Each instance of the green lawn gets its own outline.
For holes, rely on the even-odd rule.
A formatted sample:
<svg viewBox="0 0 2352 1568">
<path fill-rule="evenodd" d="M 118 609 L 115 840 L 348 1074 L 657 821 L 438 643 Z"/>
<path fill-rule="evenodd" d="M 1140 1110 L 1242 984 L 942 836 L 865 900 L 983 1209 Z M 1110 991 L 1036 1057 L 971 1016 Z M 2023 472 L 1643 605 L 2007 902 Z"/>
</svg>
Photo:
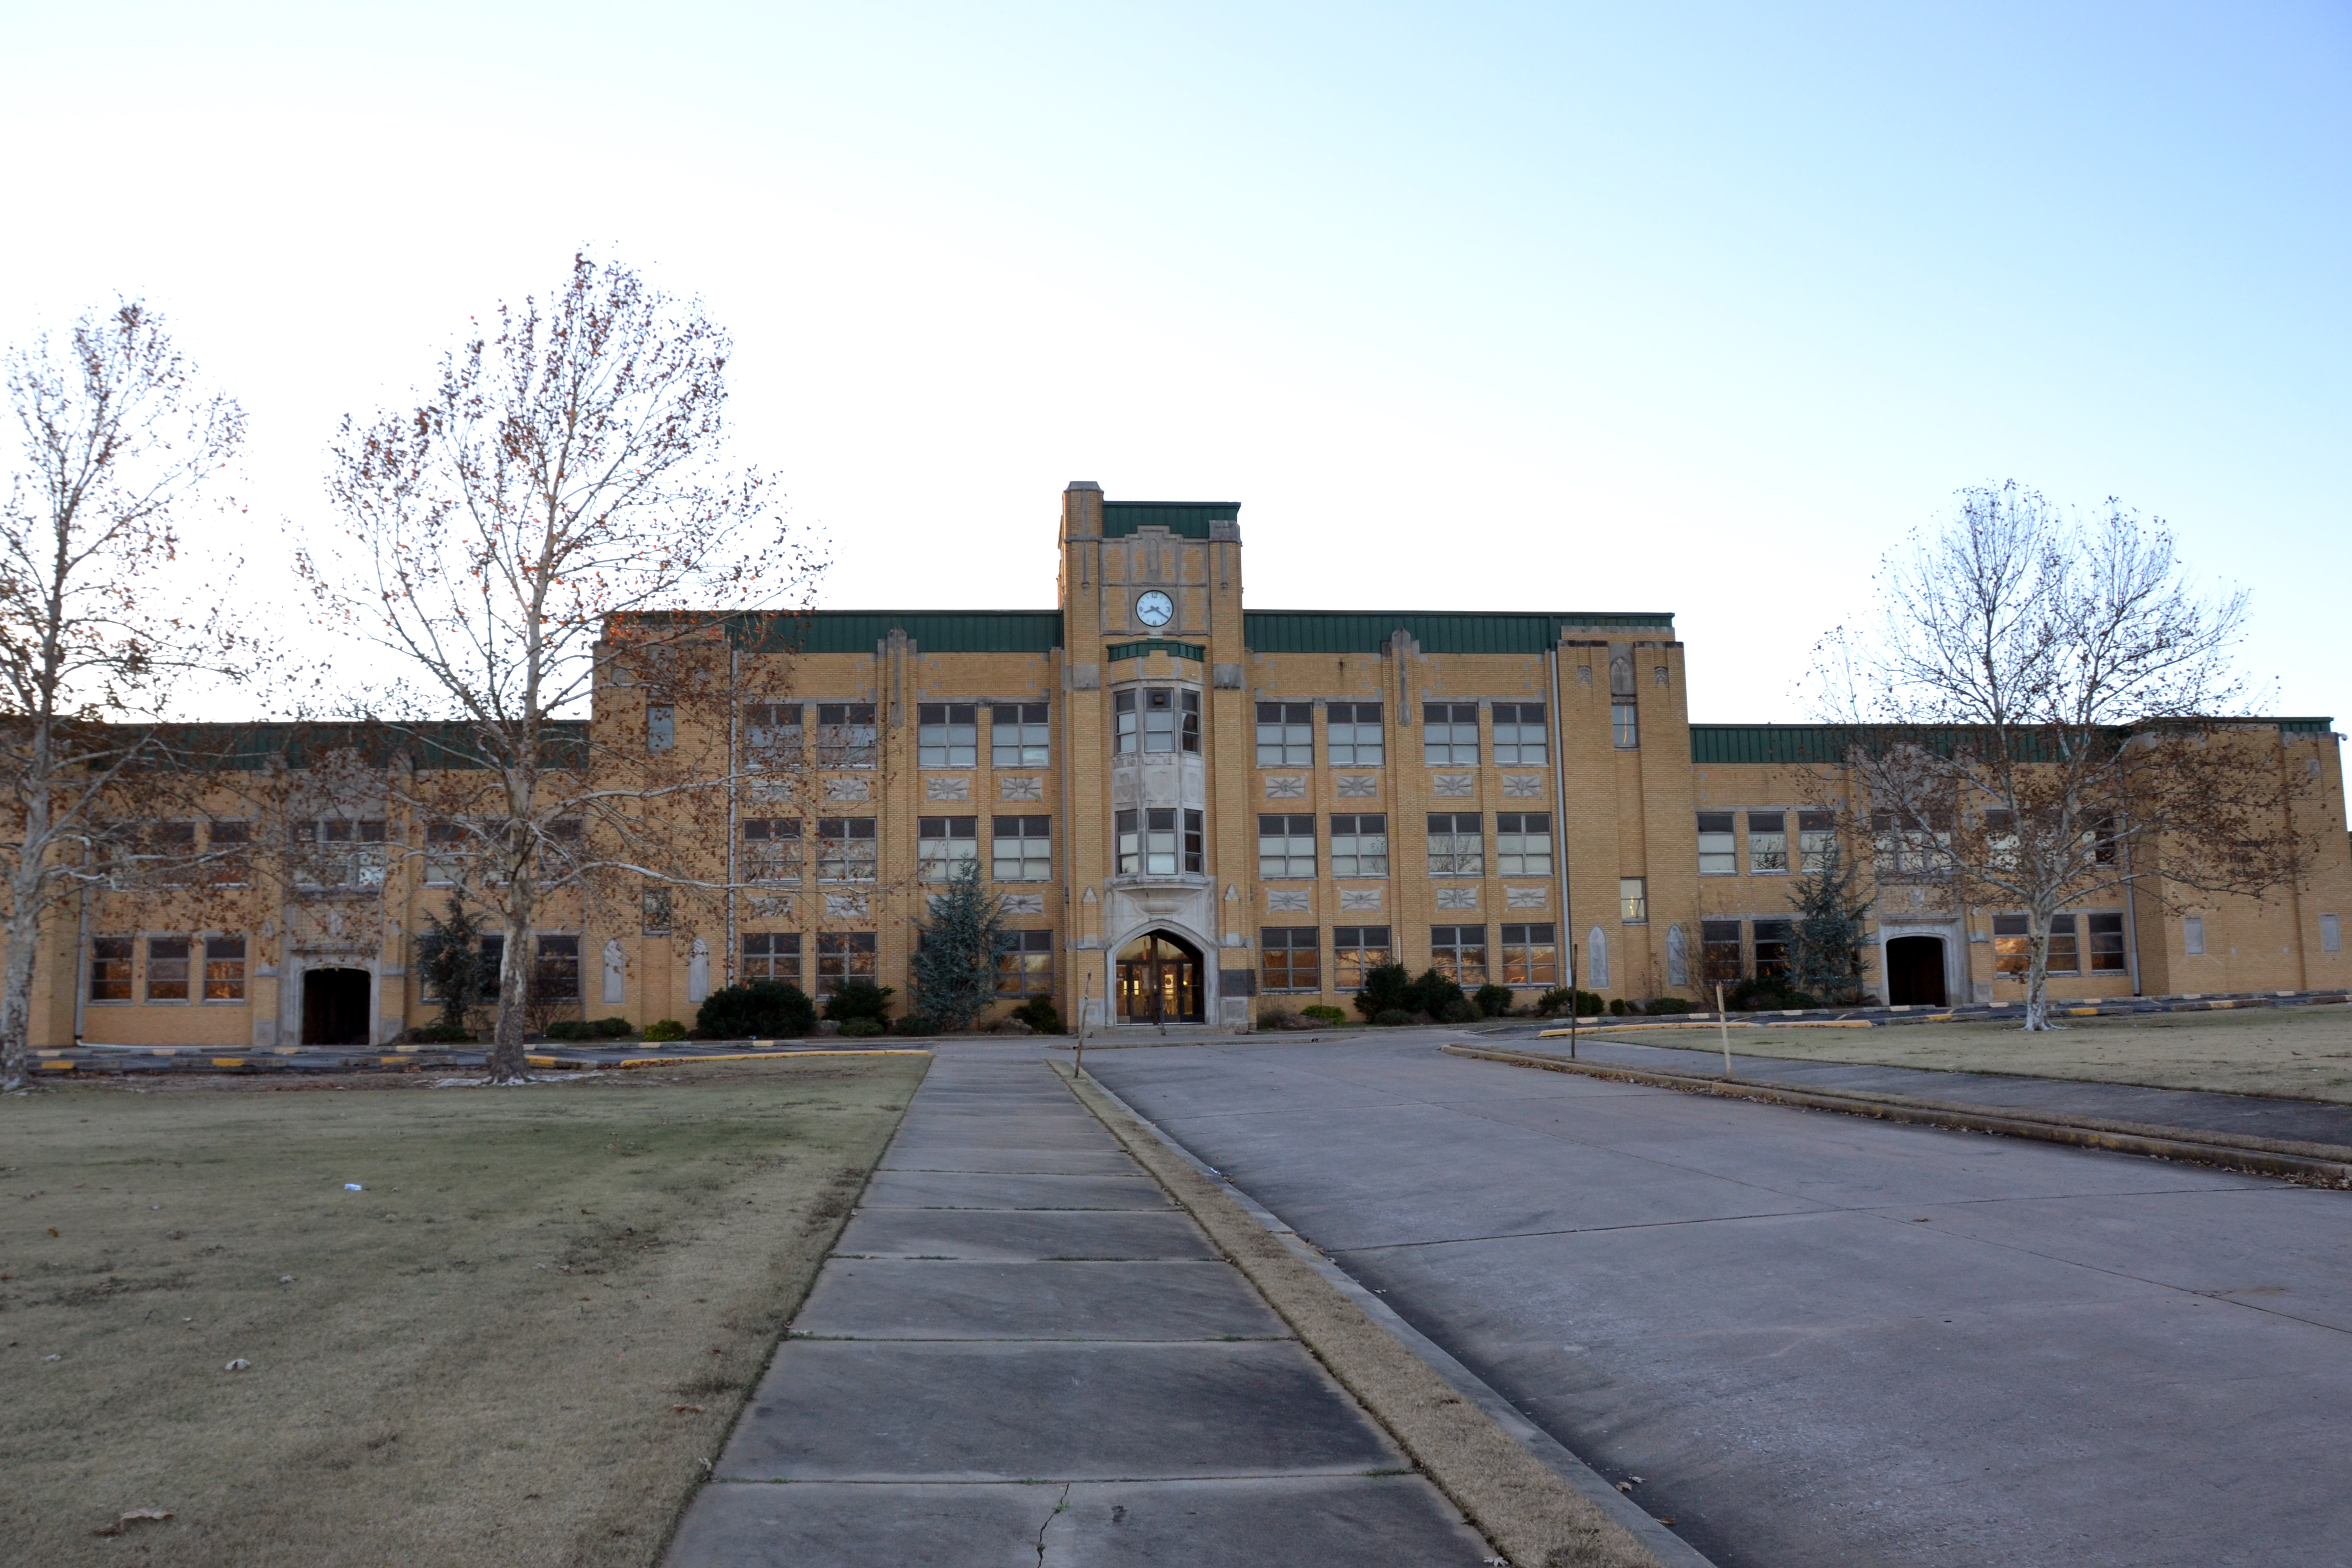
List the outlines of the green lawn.
<svg viewBox="0 0 2352 1568">
<path fill-rule="evenodd" d="M 671 1067 L 508 1089 L 435 1088 L 415 1078 L 84 1083 L 0 1100 L 0 1562 L 33 1564 L 357 1565 L 650 1563 L 800 1299 L 928 1064 L 920 1056 Z M 168 1522 L 120 1521 L 142 1509 L 171 1510 Z"/>
</svg>

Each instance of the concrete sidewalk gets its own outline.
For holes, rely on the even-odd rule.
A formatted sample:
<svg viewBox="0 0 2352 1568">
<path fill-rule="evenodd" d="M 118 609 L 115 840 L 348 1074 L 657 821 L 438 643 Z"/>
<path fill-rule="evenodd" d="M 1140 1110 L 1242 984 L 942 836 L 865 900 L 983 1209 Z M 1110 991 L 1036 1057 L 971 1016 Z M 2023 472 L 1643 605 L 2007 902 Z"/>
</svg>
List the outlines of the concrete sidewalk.
<svg viewBox="0 0 2352 1568">
<path fill-rule="evenodd" d="M 1157 1561 L 1213 1566 L 1283 1561 L 1477 1565 L 1493 1554 L 1459 1513 L 1318 1363 L 1192 1223 L 1035 1057 L 937 1060 L 796 1322 L 672 1544 L 670 1568 L 891 1563 L 1065 1565 Z"/>
</svg>

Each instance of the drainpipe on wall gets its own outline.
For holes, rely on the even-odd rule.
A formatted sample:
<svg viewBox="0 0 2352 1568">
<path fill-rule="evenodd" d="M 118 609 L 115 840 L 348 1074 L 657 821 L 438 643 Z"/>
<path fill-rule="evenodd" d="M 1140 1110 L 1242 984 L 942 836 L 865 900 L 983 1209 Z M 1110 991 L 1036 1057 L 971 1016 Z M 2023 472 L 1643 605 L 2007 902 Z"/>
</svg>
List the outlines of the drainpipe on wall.
<svg viewBox="0 0 2352 1568">
<path fill-rule="evenodd" d="M 740 831 L 738 824 L 740 769 L 738 740 L 740 721 L 740 647 L 730 647 L 730 697 L 728 770 L 726 933 L 727 952 L 721 966 L 722 984 L 732 986 L 737 981 L 735 967 L 740 949 L 737 931 L 738 838 Z"/>
<path fill-rule="evenodd" d="M 1575 935 L 1570 898 L 1570 887 L 1568 850 L 1567 809 L 1564 766 L 1565 733 L 1561 700 L 1559 643 L 1556 636 L 1549 659 L 1552 711 L 1553 752 L 1559 829 L 1557 868 L 1559 885 L 1561 947 L 1571 954 L 1569 984 L 1574 987 L 1573 943 Z M 1570 1012 L 1573 1020 L 1574 1005 L 1571 1000 Z"/>
<path fill-rule="evenodd" d="M 85 1005 L 88 990 L 88 967 L 90 944 L 90 919 L 88 879 L 86 875 L 78 890 L 78 942 L 72 1038 L 76 1047 L 82 1046 L 84 1035 Z M 89 847 L 85 844 L 83 860 L 86 871 L 90 858 Z"/>
</svg>

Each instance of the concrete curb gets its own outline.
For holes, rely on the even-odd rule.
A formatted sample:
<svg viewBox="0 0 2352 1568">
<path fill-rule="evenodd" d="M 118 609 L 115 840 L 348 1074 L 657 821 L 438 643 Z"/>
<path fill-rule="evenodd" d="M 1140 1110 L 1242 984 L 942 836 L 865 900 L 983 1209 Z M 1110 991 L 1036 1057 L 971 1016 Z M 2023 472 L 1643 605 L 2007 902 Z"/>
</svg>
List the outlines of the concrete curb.
<svg viewBox="0 0 2352 1568">
<path fill-rule="evenodd" d="M 1445 1054 L 1697 1093 L 2026 1139 L 2213 1166 L 2332 1187 L 2352 1189 L 2352 1148 L 2048 1113 L 2020 1108 L 1987 1107 L 1861 1091 L 1799 1089 L 1754 1080 L 1580 1061 L 1534 1052 L 1449 1044 L 1440 1047 Z"/>
<path fill-rule="evenodd" d="M 1509 1405 L 1507 1402 L 1267 1212 L 1093 1079 L 1075 1079 L 1069 1063 L 1049 1062 L 1076 1095 L 1195 1221 L 1341 1384 L 1366 1406 L 1432 1479 L 1512 1563 L 1523 1568 L 1711 1568 L 1704 1558 Z"/>
</svg>

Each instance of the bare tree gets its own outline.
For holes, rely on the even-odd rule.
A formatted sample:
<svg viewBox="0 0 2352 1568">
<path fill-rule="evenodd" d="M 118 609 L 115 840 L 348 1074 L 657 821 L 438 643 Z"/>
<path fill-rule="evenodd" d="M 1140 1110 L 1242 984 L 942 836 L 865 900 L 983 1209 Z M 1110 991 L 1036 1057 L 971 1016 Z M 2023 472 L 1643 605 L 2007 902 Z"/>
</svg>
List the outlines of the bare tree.
<svg viewBox="0 0 2352 1568">
<path fill-rule="evenodd" d="M 345 531 L 300 559 L 312 588 L 339 620 L 397 658 L 399 675 L 374 693 L 378 718 L 413 736 L 415 770 L 394 777 L 394 791 L 465 897 L 480 902 L 503 934 L 492 1078 L 519 1079 L 539 957 L 530 947 L 536 916 L 557 893 L 633 919 L 648 889 L 722 896 L 730 882 L 726 805 L 739 772 L 743 643 L 810 582 L 814 566 L 771 509 L 758 472 L 728 467 L 723 438 L 727 336 L 695 306 L 659 294 L 632 269 L 580 257 L 560 291 L 509 308 L 444 358 L 437 382 L 415 405 L 342 425 L 328 488 Z"/>
<path fill-rule="evenodd" d="M 1843 763 L 1871 816 L 1880 887 L 1895 879 L 1932 882 L 1963 903 L 2019 909 L 2028 918 L 2027 1030 L 2049 1028 L 2046 991 L 2053 916 L 2095 895 L 2133 889 L 2174 910 L 2187 894 L 2262 896 L 2301 877 L 2312 845 L 2295 810 L 2317 779 L 2285 763 L 2281 733 L 2246 715 L 2246 687 L 2231 664 L 2247 611 L 2243 594 L 2210 597 L 2190 584 L 2162 521 L 2144 522 L 2112 500 L 2094 521 L 2080 523 L 2013 482 L 1963 491 L 1957 519 L 1889 556 L 1881 570 L 1873 619 L 1825 641 L 1816 685 L 1822 717 L 1849 727 Z"/>
<path fill-rule="evenodd" d="M 156 314 L 132 300 L 79 317 L 60 341 L 43 334 L 6 353 L 5 376 L 16 427 L 5 516 L 0 514 L 0 791 L 8 838 L 0 847 L 9 900 L 0 974 L 0 1082 L 12 1089 L 24 1079 L 37 957 L 44 922 L 58 901 L 91 886 L 145 880 L 185 888 L 187 866 L 215 852 L 193 822 L 160 824 L 162 809 L 200 810 L 208 768 L 180 753 L 163 719 L 176 683 L 201 673 L 233 684 L 250 674 L 256 645 L 226 626 L 230 561 L 189 559 L 179 528 L 223 479 L 243 440 L 244 415 L 231 398 L 205 389 Z"/>
</svg>

